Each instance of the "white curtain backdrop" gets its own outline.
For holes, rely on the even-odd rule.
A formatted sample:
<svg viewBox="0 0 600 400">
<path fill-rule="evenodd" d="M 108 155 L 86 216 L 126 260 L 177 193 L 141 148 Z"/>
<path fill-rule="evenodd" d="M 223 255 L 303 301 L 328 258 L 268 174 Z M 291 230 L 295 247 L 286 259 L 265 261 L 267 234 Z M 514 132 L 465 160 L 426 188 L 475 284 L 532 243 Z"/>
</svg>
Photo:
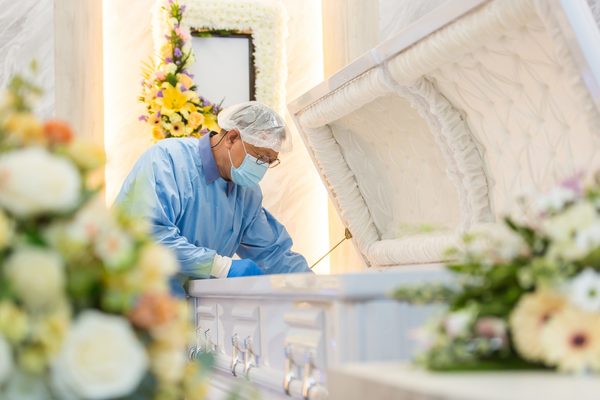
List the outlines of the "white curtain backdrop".
<svg viewBox="0 0 600 400">
<path fill-rule="evenodd" d="M 53 116 L 55 111 L 55 90 L 54 19 L 53 0 L 0 0 L 0 89 L 4 89 L 10 78 L 16 73 L 27 71 L 31 61 L 35 59 L 39 67 L 36 81 L 42 85 L 45 94 L 38 105 L 37 112 L 44 118 Z"/>
<path fill-rule="evenodd" d="M 106 171 L 107 185 L 107 202 L 111 204 L 117 194 L 124 179 L 139 156 L 152 144 L 147 126 L 137 120 L 144 108 L 137 100 L 140 79 L 141 63 L 149 58 L 153 50 L 150 10 L 155 0 L 138 0 L 134 2 L 125 2 L 118 0 L 104 0 L 104 25 L 105 143 L 108 159 Z M 265 199 L 264 204 L 287 228 L 294 240 L 294 250 L 305 255 L 310 264 L 328 249 L 327 197 L 321 182 L 298 134 L 292 126 L 294 149 L 291 153 L 281 155 L 282 164 L 269 172 L 261 185 Z M 282 0 L 290 17 L 288 25 L 287 52 L 288 69 L 287 96 L 288 103 L 323 79 L 322 64 L 321 0 Z M 328 273 L 329 267 L 325 259 L 316 271 Z"/>
</svg>

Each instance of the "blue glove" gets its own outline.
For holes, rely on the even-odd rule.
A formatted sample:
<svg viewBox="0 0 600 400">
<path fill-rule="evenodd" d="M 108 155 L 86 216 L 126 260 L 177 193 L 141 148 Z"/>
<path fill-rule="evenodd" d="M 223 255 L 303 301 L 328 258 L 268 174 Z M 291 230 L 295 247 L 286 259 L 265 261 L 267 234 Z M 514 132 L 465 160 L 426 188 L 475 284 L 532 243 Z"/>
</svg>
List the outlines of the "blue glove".
<svg viewBox="0 0 600 400">
<path fill-rule="evenodd" d="M 249 259 L 243 259 L 239 260 L 232 260 L 232 262 L 227 278 L 234 277 L 253 276 L 260 275 L 264 275 L 264 271 L 253 261 Z"/>
</svg>

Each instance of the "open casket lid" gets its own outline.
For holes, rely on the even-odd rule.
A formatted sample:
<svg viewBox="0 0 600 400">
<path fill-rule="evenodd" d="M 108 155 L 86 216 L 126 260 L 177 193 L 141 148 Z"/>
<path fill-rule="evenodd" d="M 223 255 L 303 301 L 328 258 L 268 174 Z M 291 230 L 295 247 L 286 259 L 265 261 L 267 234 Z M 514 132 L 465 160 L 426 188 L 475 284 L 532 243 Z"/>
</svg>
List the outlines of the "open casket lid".
<svg viewBox="0 0 600 400">
<path fill-rule="evenodd" d="M 524 192 L 546 190 L 571 174 L 600 166 L 600 33 L 591 7 L 600 12 L 600 0 L 449 0 L 405 29 L 402 33 L 378 46 L 290 104 L 289 109 L 343 222 L 353 235 L 353 242 L 369 266 L 391 266 L 444 261 L 444 250 L 454 243 L 463 230 L 479 223 L 489 222 L 511 209 L 515 196 Z"/>
</svg>

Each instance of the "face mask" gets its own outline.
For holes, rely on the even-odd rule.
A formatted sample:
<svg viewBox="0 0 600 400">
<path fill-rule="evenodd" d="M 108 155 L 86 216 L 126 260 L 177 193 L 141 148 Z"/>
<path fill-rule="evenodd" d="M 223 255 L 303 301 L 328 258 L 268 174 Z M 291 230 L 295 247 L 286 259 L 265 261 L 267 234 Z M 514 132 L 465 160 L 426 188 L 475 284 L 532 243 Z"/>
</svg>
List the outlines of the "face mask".
<svg viewBox="0 0 600 400">
<path fill-rule="evenodd" d="M 234 167 L 231 159 L 231 155 L 229 151 L 229 156 L 231 164 L 231 169 L 230 169 L 232 181 L 236 184 L 244 187 L 256 185 L 258 184 L 265 174 L 268 168 L 268 164 L 258 164 L 257 159 L 246 152 L 245 145 L 243 145 L 246 155 L 241 165 L 237 168 Z"/>
</svg>

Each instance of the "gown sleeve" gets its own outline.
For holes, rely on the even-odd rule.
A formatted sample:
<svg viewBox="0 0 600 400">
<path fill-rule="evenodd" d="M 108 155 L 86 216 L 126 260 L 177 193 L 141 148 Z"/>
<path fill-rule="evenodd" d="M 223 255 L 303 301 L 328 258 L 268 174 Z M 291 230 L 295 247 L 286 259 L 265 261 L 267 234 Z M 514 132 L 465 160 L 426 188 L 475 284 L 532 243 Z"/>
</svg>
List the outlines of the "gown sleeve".
<svg viewBox="0 0 600 400">
<path fill-rule="evenodd" d="M 178 181 L 174 168 L 175 163 L 180 168 L 186 168 L 183 164 L 190 161 L 181 156 L 179 160 L 177 154 L 169 153 L 164 149 L 154 146 L 145 153 L 138 161 L 124 183 L 115 204 L 127 214 L 136 217 L 146 218 L 151 224 L 153 235 L 156 241 L 173 249 L 180 264 L 180 278 L 209 278 L 214 258 L 216 254 L 214 250 L 194 245 L 186 237 L 182 236 L 175 222 L 181 213 L 185 199 L 191 195 L 191 187 L 189 181 L 185 182 Z"/>
</svg>

